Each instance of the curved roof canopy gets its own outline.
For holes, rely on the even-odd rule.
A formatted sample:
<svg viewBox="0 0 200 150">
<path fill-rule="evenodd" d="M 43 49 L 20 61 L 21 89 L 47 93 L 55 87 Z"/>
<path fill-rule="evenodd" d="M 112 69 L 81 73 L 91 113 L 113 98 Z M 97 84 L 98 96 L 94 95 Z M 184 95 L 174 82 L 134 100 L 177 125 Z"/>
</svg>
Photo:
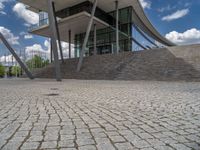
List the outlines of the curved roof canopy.
<svg viewBox="0 0 200 150">
<path fill-rule="evenodd" d="M 122 8 L 129 7 L 127 6 L 131 6 L 134 8 L 133 17 L 134 15 L 133 21 L 136 25 L 148 35 L 154 39 L 167 46 L 174 46 L 175 44 L 171 42 L 164 37 L 155 29 L 146 16 L 142 7 L 139 1 L 140 0 L 118 0 L 119 2 L 119 9 Z M 21 2 L 29 6 L 31 10 L 39 12 L 40 11 L 47 11 L 47 1 L 49 0 L 18 0 Z M 55 7 L 56 11 L 62 10 L 62 9 L 73 6 L 82 2 L 84 2 L 87 0 L 54 0 L 55 4 Z M 106 12 L 114 11 L 115 9 L 115 1 L 117 0 L 98 0 L 98 7 Z M 92 0 L 88 0 L 92 2 L 94 1 Z"/>
</svg>

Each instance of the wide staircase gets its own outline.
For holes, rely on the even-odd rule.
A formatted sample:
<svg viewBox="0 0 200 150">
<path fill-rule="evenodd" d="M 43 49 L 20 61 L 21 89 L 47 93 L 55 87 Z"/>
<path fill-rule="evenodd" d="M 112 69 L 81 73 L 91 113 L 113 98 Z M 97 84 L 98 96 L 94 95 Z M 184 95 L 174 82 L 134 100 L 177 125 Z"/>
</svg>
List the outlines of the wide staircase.
<svg viewBox="0 0 200 150">
<path fill-rule="evenodd" d="M 189 46 L 181 46 L 166 48 L 148 50 L 144 51 L 134 52 L 128 52 L 117 54 L 112 54 L 97 56 L 86 57 L 84 60 L 83 67 L 79 73 L 76 72 L 77 62 L 78 64 L 78 59 L 71 59 L 65 60 L 65 63 L 61 65 L 62 74 L 62 78 L 69 79 L 77 79 L 100 80 L 148 80 L 171 81 L 200 81 L 200 45 L 191 45 Z M 43 69 L 38 70 L 33 73 L 35 77 L 42 78 L 55 78 L 54 68 L 52 64 Z"/>
</svg>

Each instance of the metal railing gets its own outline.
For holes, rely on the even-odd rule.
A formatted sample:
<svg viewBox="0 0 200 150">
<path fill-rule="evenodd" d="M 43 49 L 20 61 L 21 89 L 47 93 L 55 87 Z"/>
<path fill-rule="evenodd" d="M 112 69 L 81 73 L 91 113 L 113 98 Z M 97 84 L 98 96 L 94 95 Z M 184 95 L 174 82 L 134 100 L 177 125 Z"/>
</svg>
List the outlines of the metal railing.
<svg viewBox="0 0 200 150">
<path fill-rule="evenodd" d="M 28 30 L 31 31 L 38 29 L 44 26 L 49 24 L 49 20 L 47 17 L 46 19 L 40 20 L 39 23 L 34 25 L 30 26 Z"/>
</svg>

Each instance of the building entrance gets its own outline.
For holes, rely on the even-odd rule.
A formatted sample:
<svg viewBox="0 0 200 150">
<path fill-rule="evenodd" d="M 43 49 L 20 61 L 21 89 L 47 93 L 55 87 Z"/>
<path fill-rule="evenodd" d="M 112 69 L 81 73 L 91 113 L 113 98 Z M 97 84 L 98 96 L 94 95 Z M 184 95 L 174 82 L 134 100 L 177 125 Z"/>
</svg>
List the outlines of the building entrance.
<svg viewBox="0 0 200 150">
<path fill-rule="evenodd" d="M 103 46 L 97 46 L 97 54 L 100 55 L 104 54 L 108 54 L 112 53 L 112 46 L 110 45 L 105 45 Z M 94 55 L 94 47 L 90 47 L 92 48 L 89 48 L 89 55 L 91 55 L 89 56 Z"/>
</svg>

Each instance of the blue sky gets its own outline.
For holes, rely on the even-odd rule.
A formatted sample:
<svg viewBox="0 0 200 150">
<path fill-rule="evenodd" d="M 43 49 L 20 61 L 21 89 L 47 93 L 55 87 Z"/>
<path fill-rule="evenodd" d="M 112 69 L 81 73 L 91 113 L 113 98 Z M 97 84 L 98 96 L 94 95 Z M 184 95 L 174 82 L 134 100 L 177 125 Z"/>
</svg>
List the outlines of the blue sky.
<svg viewBox="0 0 200 150">
<path fill-rule="evenodd" d="M 178 44 L 200 43 L 200 19 L 199 21 L 200 15 L 200 0 L 140 0 L 143 6 L 148 17 L 152 23 L 160 33 L 170 39 L 174 42 Z M 48 50 L 49 48 L 47 40 L 48 39 L 37 36 L 32 36 L 28 34 L 28 27 L 36 22 L 37 17 L 26 10 L 22 4 L 17 4 L 16 0 L 0 0 L 0 31 L 4 33 L 7 38 L 8 38 L 10 43 L 12 43 L 13 47 L 19 50 L 25 50 L 33 48 L 43 50 Z M 0 44 L 0 56 L 9 53 L 2 44 Z M 33 18 L 26 19 L 31 16 Z"/>
</svg>

